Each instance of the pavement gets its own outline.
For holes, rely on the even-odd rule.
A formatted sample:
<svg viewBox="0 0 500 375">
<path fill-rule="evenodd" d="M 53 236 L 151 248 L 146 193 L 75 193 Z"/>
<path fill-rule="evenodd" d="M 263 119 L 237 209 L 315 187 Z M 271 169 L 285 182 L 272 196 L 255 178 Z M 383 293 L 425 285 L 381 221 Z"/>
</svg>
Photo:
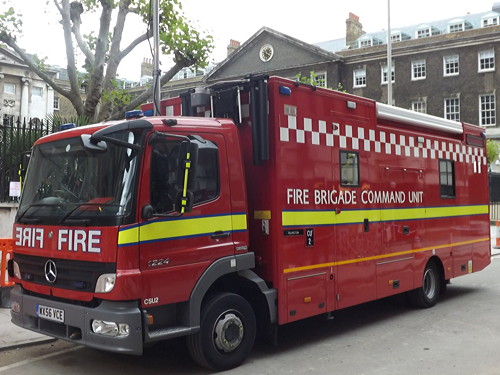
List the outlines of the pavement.
<svg viewBox="0 0 500 375">
<path fill-rule="evenodd" d="M 27 330 L 17 326 L 11 323 L 10 308 L 0 308 L 0 352 L 4 350 L 17 348 L 19 347 L 49 342 L 55 340 L 54 338 Z"/>
<path fill-rule="evenodd" d="M 11 323 L 10 308 L 0 306 L 0 352 L 5 350 L 17 348 L 24 346 L 45 343 L 55 340 L 54 338 L 27 330 L 17 326 Z M 491 225 L 491 234 L 492 256 L 496 256 L 500 255 L 500 248 L 495 250 L 496 240 L 496 235 L 497 231 L 495 226 Z"/>
</svg>

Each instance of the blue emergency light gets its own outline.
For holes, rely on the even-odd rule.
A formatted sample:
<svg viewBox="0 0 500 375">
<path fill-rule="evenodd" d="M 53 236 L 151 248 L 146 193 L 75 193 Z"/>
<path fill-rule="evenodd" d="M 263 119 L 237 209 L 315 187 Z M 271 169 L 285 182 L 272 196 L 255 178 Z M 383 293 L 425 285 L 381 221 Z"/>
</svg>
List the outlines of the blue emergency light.
<svg viewBox="0 0 500 375">
<path fill-rule="evenodd" d="M 279 92 L 280 94 L 290 96 L 291 94 L 291 88 L 284 86 L 279 86 Z"/>
<path fill-rule="evenodd" d="M 125 119 L 127 119 L 140 118 L 144 116 L 142 110 L 133 110 L 125 113 Z"/>
<path fill-rule="evenodd" d="M 66 124 L 61 124 L 60 126 L 60 130 L 62 131 L 74 128 L 76 128 L 76 124 L 74 123 L 68 123 Z"/>
</svg>

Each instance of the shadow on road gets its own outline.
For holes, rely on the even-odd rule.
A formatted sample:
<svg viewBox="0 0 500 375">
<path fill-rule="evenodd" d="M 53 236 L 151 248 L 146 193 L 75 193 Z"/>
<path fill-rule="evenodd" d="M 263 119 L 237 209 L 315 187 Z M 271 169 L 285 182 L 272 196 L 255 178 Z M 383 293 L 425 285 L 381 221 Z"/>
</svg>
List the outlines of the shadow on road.
<svg viewBox="0 0 500 375">
<path fill-rule="evenodd" d="M 313 343 L 319 344 L 323 341 L 336 340 L 341 344 L 343 339 L 348 339 L 351 333 L 359 329 L 365 329 L 388 320 L 396 321 L 401 320 L 409 314 L 414 314 L 416 318 L 424 318 L 428 310 L 417 309 L 412 307 L 407 303 L 406 296 L 403 294 L 336 311 L 333 319 L 329 320 L 323 316 L 319 316 L 285 325 L 279 328 L 278 347 L 263 343 L 257 343 L 248 361 L 257 361 L 279 354 L 283 354 L 304 348 Z M 134 373 L 138 372 L 150 375 L 157 374 L 208 374 L 212 372 L 202 369 L 191 360 L 185 344 L 185 340 L 181 338 L 171 341 L 161 342 L 146 349 L 143 356 L 137 357 L 103 352 L 86 348 L 82 349 L 82 354 L 87 357 L 107 362 L 106 368 L 118 369 L 116 374 Z M 467 295 L 480 292 L 481 287 L 450 285 L 447 290 L 433 310 L 449 304 L 457 304 L 457 309 Z M 66 367 L 75 366 L 74 359 L 66 358 L 60 358 L 60 364 Z M 106 370 L 108 375 L 112 375 L 113 371 Z"/>
</svg>

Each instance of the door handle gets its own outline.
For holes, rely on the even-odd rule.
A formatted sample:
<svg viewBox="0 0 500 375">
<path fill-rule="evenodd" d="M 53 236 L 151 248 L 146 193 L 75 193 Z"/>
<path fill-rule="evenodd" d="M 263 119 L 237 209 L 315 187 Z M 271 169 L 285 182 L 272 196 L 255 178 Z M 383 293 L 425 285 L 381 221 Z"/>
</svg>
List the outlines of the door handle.
<svg viewBox="0 0 500 375">
<path fill-rule="evenodd" d="M 230 232 L 216 231 L 211 236 L 212 239 L 219 239 L 228 238 L 230 236 Z"/>
</svg>

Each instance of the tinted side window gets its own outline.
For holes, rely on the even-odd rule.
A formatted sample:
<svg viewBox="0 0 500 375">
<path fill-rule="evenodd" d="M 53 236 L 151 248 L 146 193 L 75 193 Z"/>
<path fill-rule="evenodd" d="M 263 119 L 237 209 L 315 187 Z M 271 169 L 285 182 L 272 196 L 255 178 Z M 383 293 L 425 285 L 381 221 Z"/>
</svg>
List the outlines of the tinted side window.
<svg viewBox="0 0 500 375">
<path fill-rule="evenodd" d="M 451 198 L 455 197 L 455 176 L 454 163 L 452 160 L 448 160 L 441 159 L 439 162 L 440 189 L 441 198 Z"/>
<path fill-rule="evenodd" d="M 351 187 L 355 187 L 359 186 L 359 158 L 358 153 L 354 152 L 346 151 L 340 151 L 340 174 L 341 186 Z"/>
<path fill-rule="evenodd" d="M 199 150 L 198 163 L 193 191 L 194 195 L 194 204 L 200 204 L 215 199 L 219 194 L 219 173 L 218 150 L 214 148 L 203 148 Z"/>
<path fill-rule="evenodd" d="M 176 187 L 176 183 L 179 161 L 179 142 L 166 141 L 164 142 L 156 142 L 153 146 L 151 161 L 150 184 L 150 200 L 155 212 L 160 213 L 171 212 L 175 210 L 175 203 L 179 198 L 180 190 Z M 212 147 L 200 148 L 198 155 L 198 163 L 196 171 L 196 175 L 192 185 L 194 205 L 204 203 L 215 199 L 219 194 L 219 171 L 218 150 L 215 145 L 211 144 Z"/>
</svg>

